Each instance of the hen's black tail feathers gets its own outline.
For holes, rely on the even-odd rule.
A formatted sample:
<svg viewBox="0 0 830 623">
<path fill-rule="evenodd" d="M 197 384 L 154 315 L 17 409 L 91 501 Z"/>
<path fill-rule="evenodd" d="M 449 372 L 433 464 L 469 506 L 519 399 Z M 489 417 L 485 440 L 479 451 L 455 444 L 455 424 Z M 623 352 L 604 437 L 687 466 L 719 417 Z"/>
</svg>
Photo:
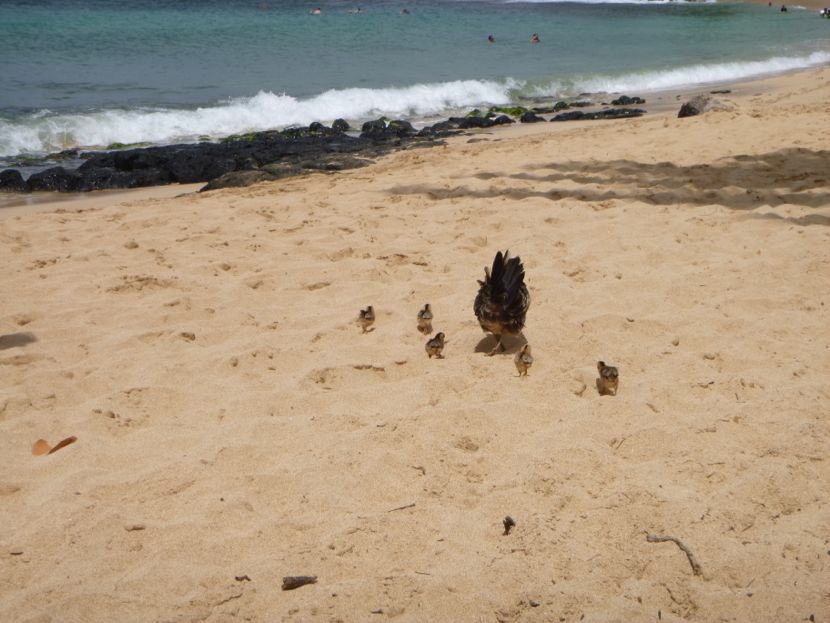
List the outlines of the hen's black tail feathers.
<svg viewBox="0 0 830 623">
<path fill-rule="evenodd" d="M 524 285 L 525 270 L 519 257 L 509 257 L 509 250 L 503 253 L 499 251 L 494 258 L 489 281 L 491 297 L 502 302 L 506 309 L 510 309 L 517 303 L 521 303 L 520 291 Z"/>
<path fill-rule="evenodd" d="M 481 287 L 474 305 L 474 310 L 483 327 L 487 325 L 492 327 L 496 324 L 503 325 L 504 330 L 510 333 L 518 333 L 524 325 L 526 312 L 529 306 L 529 295 L 524 282 L 525 272 L 520 257 L 509 258 L 509 250 L 503 253 L 499 250 L 495 257 L 490 271 L 485 271 L 485 281 L 479 281 Z"/>
<path fill-rule="evenodd" d="M 499 252 L 494 260 L 494 266 L 497 261 L 502 261 L 501 279 L 501 283 L 507 298 L 508 304 L 518 298 L 524 282 L 525 271 L 519 257 L 509 258 L 509 252 L 505 252 L 504 256 Z"/>
</svg>

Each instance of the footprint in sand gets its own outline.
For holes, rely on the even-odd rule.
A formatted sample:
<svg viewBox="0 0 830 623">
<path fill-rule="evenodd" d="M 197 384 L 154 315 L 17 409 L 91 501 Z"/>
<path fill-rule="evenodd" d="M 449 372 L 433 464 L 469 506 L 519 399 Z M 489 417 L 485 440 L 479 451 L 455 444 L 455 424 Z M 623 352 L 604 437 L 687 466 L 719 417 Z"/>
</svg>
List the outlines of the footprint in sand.
<svg viewBox="0 0 830 623">
<path fill-rule="evenodd" d="M 480 446 L 474 440 L 467 436 L 462 436 L 453 443 L 453 447 L 466 452 L 473 453 L 478 451 Z"/>
<path fill-rule="evenodd" d="M 10 365 L 11 366 L 25 366 L 40 360 L 44 359 L 44 356 L 31 354 L 22 354 L 0 359 L 0 366 Z M 50 360 L 54 361 L 51 357 Z"/>
<path fill-rule="evenodd" d="M 106 290 L 109 292 L 121 293 L 126 292 L 138 292 L 146 290 L 152 290 L 172 287 L 175 281 L 168 279 L 161 279 L 153 276 L 141 275 L 127 275 L 122 277 L 122 283 L 116 286 L 112 286 Z"/>
<path fill-rule="evenodd" d="M 23 314 L 17 314 L 11 317 L 12 322 L 13 322 L 18 326 L 24 326 L 29 324 L 34 321 L 38 317 L 34 314 L 21 313 Z"/>
<path fill-rule="evenodd" d="M 153 331 L 141 334 L 137 336 L 138 340 L 146 344 L 151 344 L 155 343 L 158 339 L 169 333 L 166 331 Z"/>
<path fill-rule="evenodd" d="M 0 496 L 5 496 L 12 495 L 20 491 L 21 487 L 10 483 L 6 483 L 0 482 Z"/>
<path fill-rule="evenodd" d="M 27 266 L 27 270 L 36 270 L 45 268 L 49 266 L 54 266 L 58 262 L 60 258 L 56 257 L 45 259 L 37 259 L 35 260 Z"/>
<path fill-rule="evenodd" d="M 228 360 L 228 365 L 233 368 L 238 368 L 242 365 L 246 370 L 250 370 L 255 367 L 260 368 L 264 367 L 271 372 L 276 371 L 277 367 L 275 363 L 276 352 L 269 349 L 259 349 L 244 354 L 233 356 Z"/>
<path fill-rule="evenodd" d="M 310 291 L 314 291 L 325 288 L 331 285 L 331 282 L 322 281 L 321 282 L 317 282 L 309 284 L 303 286 L 306 290 Z"/>
<path fill-rule="evenodd" d="M 338 389 L 344 387 L 358 387 L 371 379 L 388 379 L 385 367 L 368 364 L 354 364 L 350 366 L 332 367 L 317 369 L 309 373 L 306 378 L 315 385 L 327 390 Z"/>
<path fill-rule="evenodd" d="M 92 410 L 93 414 L 102 418 L 106 422 L 111 433 L 118 436 L 126 434 L 131 430 L 142 426 L 148 423 L 151 416 L 159 412 L 159 405 L 163 405 L 174 413 L 174 406 L 175 392 L 163 388 L 145 387 L 135 387 L 111 394 L 106 401 L 111 406 L 107 409 L 97 408 Z"/>
</svg>

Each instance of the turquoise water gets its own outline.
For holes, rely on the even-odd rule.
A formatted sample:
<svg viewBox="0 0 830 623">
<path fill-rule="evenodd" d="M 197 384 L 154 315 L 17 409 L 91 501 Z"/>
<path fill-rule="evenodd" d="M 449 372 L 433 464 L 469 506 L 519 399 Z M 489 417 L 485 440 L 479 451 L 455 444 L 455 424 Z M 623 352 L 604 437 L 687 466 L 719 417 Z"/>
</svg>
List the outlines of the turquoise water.
<svg viewBox="0 0 830 623">
<path fill-rule="evenodd" d="M 265 0 L 140 0 L 126 3 L 109 0 L 5 0 L 0 5 L 0 157 L 45 153 L 65 148 L 141 142 L 161 143 L 345 118 L 354 122 L 381 115 L 425 120 L 474 106 L 506 103 L 532 97 L 563 97 L 586 91 L 644 92 L 693 84 L 732 80 L 830 62 L 830 20 L 819 19 L 815 12 L 792 9 L 786 13 L 765 6 L 719 3 L 583 3 L 425 0 L 421 1 L 383 0 L 366 4 L 332 0 L 305 2 Z M 535 31 L 542 41 L 534 46 L 528 40 Z M 313 7 L 321 7 L 321 15 L 309 14 Z"/>
</svg>

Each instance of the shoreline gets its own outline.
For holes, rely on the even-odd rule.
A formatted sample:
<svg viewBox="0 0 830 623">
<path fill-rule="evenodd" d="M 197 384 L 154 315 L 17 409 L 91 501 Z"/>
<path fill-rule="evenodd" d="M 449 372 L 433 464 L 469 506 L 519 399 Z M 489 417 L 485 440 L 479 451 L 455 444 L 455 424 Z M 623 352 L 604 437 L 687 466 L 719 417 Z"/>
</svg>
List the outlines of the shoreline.
<svg viewBox="0 0 830 623">
<path fill-rule="evenodd" d="M 750 60 L 740 62 L 734 61 L 730 63 L 728 58 L 719 59 L 720 63 L 713 60 L 706 62 L 701 61 L 700 65 L 694 64 L 682 66 L 668 71 L 668 75 L 662 70 L 658 68 L 647 72 L 646 76 L 650 82 L 669 82 L 673 83 L 682 80 L 694 79 L 702 74 L 706 75 L 705 68 L 711 69 L 708 75 L 717 75 L 722 76 L 726 75 L 743 74 L 751 71 L 755 72 L 773 67 L 780 70 L 781 67 L 790 67 L 794 64 L 804 64 L 826 59 L 827 55 L 826 51 L 817 52 L 812 46 L 808 49 L 798 48 L 802 51 L 795 56 L 785 58 L 778 55 L 769 56 L 763 59 L 754 61 Z M 46 159 L 50 155 L 61 154 L 61 149 L 60 145 L 68 145 L 76 143 L 91 143 L 93 147 L 76 146 L 66 151 L 74 151 L 92 154 L 110 153 L 105 146 L 109 144 L 112 148 L 122 144 L 116 141 L 125 140 L 123 132 L 128 132 L 134 128 L 130 125 L 117 125 L 121 130 L 117 133 L 109 135 L 110 144 L 99 137 L 96 139 L 81 133 L 74 135 L 71 126 L 70 120 L 61 120 L 60 113 L 54 121 L 55 125 L 62 127 L 66 122 L 70 125 L 63 129 L 69 133 L 72 143 L 64 141 L 57 141 L 51 133 L 42 128 L 48 137 L 43 138 L 39 148 L 51 153 L 41 156 Z M 25 154 L 20 161 L 15 163 L 18 166 L 4 166 L 4 170 L 10 170 L 19 169 L 26 177 L 36 168 L 42 170 L 50 166 L 62 166 L 76 168 L 83 162 L 77 158 L 70 158 L 63 162 L 59 160 L 53 164 L 45 164 L 40 161 L 41 155 L 36 159 L 38 163 L 33 167 L 31 163 L 27 163 Z M 590 85 L 583 82 L 583 90 L 597 90 L 611 86 L 618 87 L 628 84 L 642 85 L 643 79 L 635 79 L 639 74 L 632 69 L 632 73 L 625 74 L 629 78 L 621 83 L 620 80 L 610 80 L 610 76 L 603 76 L 601 72 L 591 75 L 599 80 Z M 199 143 L 199 135 L 210 143 L 218 143 L 229 136 L 212 136 L 211 132 L 216 130 L 217 126 L 213 125 L 207 128 L 203 128 L 201 136 L 195 130 L 188 134 L 187 142 L 182 144 L 194 145 Z M 502 84 L 496 79 L 491 86 L 501 88 L 500 97 L 516 97 L 521 98 L 531 94 L 524 90 L 519 96 L 515 89 L 507 91 L 509 85 Z M 375 87 L 380 91 L 402 89 L 410 88 L 423 85 L 417 84 L 399 84 L 394 82 L 385 87 L 381 84 Z M 307 113 L 316 115 L 323 112 L 312 107 L 312 103 L 322 94 L 312 94 L 304 99 L 309 99 Z M 24 151 L 37 148 L 33 144 L 24 148 L 19 141 L 14 143 L 16 148 L 9 147 L 8 151 Z M 725 80 L 714 82 L 709 84 L 729 84 L 742 81 L 747 78 L 726 78 Z M 634 88 L 632 89 L 625 89 L 619 93 L 653 92 L 655 91 Z M 425 119 L 409 120 L 419 127 L 427 123 L 426 119 L 436 117 L 429 115 Z M 818 32 L 824 30 L 820 28 L 816 31 L 815 24 L 807 30 L 820 39 L 824 39 Z M 10 133 L 15 135 L 28 127 L 29 123 L 21 121 L 21 126 Z M 160 143 L 154 143 L 151 147 L 168 146 L 177 142 L 167 142 L 162 138 Z M 686 90 L 696 87 L 687 85 L 680 87 L 671 87 L 666 90 Z M 186 106 L 181 109 L 188 119 L 193 111 Z M 554 80 L 549 87 L 550 91 L 563 90 L 556 86 L 557 82 Z M 803 69 L 808 70 L 814 67 L 799 67 L 782 71 L 798 71 Z M 298 102 L 301 109 L 306 110 L 306 103 L 302 97 Z M 364 117 L 358 114 L 353 122 L 359 124 Z M 141 134 L 135 135 L 130 134 L 133 140 L 140 140 Z M 453 81 L 443 83 L 436 83 L 437 86 L 450 85 Z M 471 79 L 471 81 L 489 83 L 488 79 L 477 80 Z M 135 143 L 133 147 L 140 147 L 149 144 Z M 274 123 L 279 119 L 270 119 L 264 123 Z M 766 77 L 763 75 L 757 75 L 749 79 L 754 79 Z M 799 23 L 805 24 L 805 19 L 803 16 L 799 19 Z M 762 2 L 751 2 L 747 4 L 763 5 Z M 241 94 L 238 99 L 247 99 L 247 95 Z M 777 17 L 771 20 L 776 26 L 778 21 Z M 787 48 L 790 54 L 796 54 L 791 48 Z M 499 100 L 499 94 L 489 98 Z M 119 119 L 118 124 L 124 124 L 124 119 Z M 790 28 L 784 27 L 783 31 L 790 32 Z M 552 98 L 546 98 L 547 101 L 554 102 Z M 570 89 L 569 92 L 573 93 L 577 89 Z M 532 97 L 525 102 L 533 102 Z M 765 75 L 774 75 L 774 72 L 770 72 Z M 241 129 L 238 131 L 243 133 L 246 131 Z M 460 108 L 458 114 L 463 114 Z M 211 106 L 207 105 L 207 109 L 211 109 Z M 689 73 L 685 70 L 694 70 Z M 518 83 L 524 83 L 520 79 Z M 42 127 L 38 125 L 35 129 Z M 469 110 L 468 107 L 462 110 Z M 531 80 L 528 84 L 533 84 Z M 66 111 L 68 115 L 70 111 Z M 778 52 L 783 52 L 783 49 Z"/>
</svg>

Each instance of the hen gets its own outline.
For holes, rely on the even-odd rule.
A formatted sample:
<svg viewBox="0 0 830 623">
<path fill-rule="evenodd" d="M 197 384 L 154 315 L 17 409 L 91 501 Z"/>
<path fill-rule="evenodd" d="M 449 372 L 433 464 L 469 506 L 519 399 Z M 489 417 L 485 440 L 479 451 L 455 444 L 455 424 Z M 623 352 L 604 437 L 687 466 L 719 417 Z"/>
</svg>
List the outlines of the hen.
<svg viewBox="0 0 830 623">
<path fill-rule="evenodd" d="M 509 258 L 509 250 L 503 254 L 500 250 L 496 255 L 490 270 L 485 267 L 485 281 L 479 280 L 479 290 L 474 302 L 474 312 L 483 330 L 493 334 L 497 340 L 497 344 L 488 355 L 492 356 L 497 352 L 506 350 L 501 340 L 505 334 L 513 336 L 520 334 L 525 324 L 526 315 L 530 302 L 529 294 L 524 281 L 525 272 L 520 257 Z"/>
</svg>

